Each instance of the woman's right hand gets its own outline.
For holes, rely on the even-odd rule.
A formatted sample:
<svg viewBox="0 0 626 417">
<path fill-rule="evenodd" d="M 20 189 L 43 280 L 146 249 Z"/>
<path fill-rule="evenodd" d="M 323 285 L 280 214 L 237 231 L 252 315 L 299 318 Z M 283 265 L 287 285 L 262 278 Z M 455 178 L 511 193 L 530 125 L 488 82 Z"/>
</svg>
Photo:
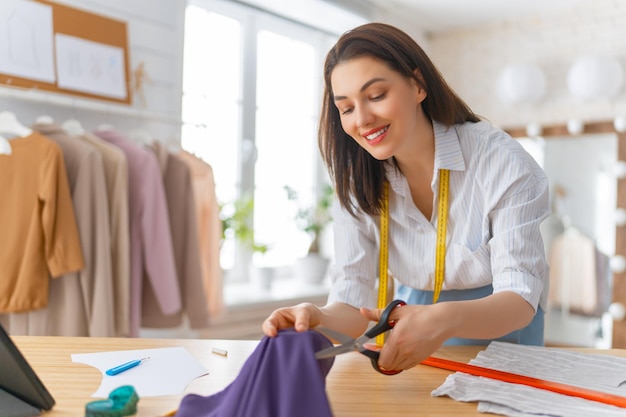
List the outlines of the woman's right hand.
<svg viewBox="0 0 626 417">
<path fill-rule="evenodd" d="M 273 337 L 277 335 L 279 330 L 293 327 L 296 331 L 301 332 L 305 331 L 320 324 L 321 322 L 322 313 L 319 307 L 311 303 L 303 303 L 295 306 L 280 308 L 271 313 L 269 317 L 263 322 L 262 328 L 266 336 Z"/>
</svg>

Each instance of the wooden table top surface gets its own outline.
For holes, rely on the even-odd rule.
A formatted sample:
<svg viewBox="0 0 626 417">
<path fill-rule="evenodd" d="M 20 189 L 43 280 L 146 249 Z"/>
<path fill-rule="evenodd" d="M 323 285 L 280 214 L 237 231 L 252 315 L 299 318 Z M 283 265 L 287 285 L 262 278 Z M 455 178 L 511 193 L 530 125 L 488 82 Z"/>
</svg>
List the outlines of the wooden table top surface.
<svg viewBox="0 0 626 417">
<path fill-rule="evenodd" d="M 101 379 L 100 371 L 90 366 L 72 362 L 71 354 L 124 350 L 175 347 L 184 347 L 208 370 L 210 374 L 193 380 L 181 395 L 140 398 L 137 416 L 156 417 L 176 409 L 185 393 L 194 393 L 206 396 L 219 392 L 236 378 L 245 361 L 257 346 L 258 341 L 222 340 L 117 338 L 50 337 L 36 336 L 11 336 L 15 343 L 57 402 L 52 410 L 44 413 L 43 417 L 73 417 L 84 416 L 85 404 L 94 400 L 91 396 L 99 386 Z M 457 402 L 447 397 L 432 397 L 430 393 L 443 382 L 450 371 L 421 365 L 393 376 L 385 376 L 374 371 L 368 358 L 357 353 L 348 353 L 337 357 L 331 370 L 326 379 L 327 394 L 335 417 L 426 416 L 466 416 L 479 415 L 476 403 Z M 481 347 L 460 347 L 443 347 L 432 356 L 466 362 L 476 356 Z M 612 349 L 608 350 L 576 349 L 589 353 L 593 352 L 626 357 L 626 350 Z M 226 349 L 228 353 L 226 357 L 212 353 L 212 348 Z"/>
</svg>

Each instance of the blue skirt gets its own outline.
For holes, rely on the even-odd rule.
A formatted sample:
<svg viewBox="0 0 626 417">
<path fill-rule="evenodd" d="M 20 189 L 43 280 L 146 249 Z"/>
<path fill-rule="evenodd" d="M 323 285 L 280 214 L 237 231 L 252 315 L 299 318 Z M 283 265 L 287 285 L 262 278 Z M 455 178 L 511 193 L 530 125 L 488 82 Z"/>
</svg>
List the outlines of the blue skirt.
<svg viewBox="0 0 626 417">
<path fill-rule="evenodd" d="M 443 345 L 486 345 L 493 340 L 528 345 L 544 346 L 544 311 L 539 307 L 531 323 L 526 327 L 496 339 L 478 339 L 452 338 L 446 341 Z M 472 289 L 462 290 L 449 290 L 440 292 L 439 301 L 453 301 L 470 300 L 483 298 L 493 293 L 492 285 Z M 410 304 L 416 304 L 423 305 L 432 304 L 433 296 L 433 292 L 429 291 L 417 290 L 400 284 L 396 289 L 395 298 L 403 300 Z"/>
</svg>

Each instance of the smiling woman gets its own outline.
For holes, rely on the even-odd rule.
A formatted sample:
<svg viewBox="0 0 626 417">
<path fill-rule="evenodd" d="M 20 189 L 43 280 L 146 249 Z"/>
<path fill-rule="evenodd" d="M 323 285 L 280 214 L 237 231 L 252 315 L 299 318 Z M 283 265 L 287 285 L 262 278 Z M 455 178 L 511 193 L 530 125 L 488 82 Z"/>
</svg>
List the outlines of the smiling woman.
<svg viewBox="0 0 626 417">
<path fill-rule="evenodd" d="M 331 269 L 331 288 L 328 302 L 323 308 L 308 303 L 275 310 L 264 323 L 265 335 L 276 336 L 279 329 L 294 327 L 300 331 L 320 325 L 357 338 L 371 321 L 379 321 L 386 305 L 387 276 L 392 276 L 399 285 L 394 296 L 407 304 L 391 311 L 394 328 L 380 352 L 379 367 L 395 371 L 412 368 L 444 344 L 488 344 L 491 340 L 543 345 L 543 322 L 547 289 L 547 268 L 539 226 L 548 214 L 548 182 L 545 173 L 520 144 L 503 131 L 480 119 L 452 90 L 423 50 L 408 34 L 389 24 L 369 23 L 346 32 L 328 52 L 324 65 L 324 90 L 318 142 L 338 197 L 333 212 L 336 257 Z"/>
<path fill-rule="evenodd" d="M 416 125 L 427 125 L 424 113 L 418 112 L 422 120 L 416 121 L 408 115 L 415 114 L 416 109 L 426 96 L 426 91 L 418 85 L 416 81 L 404 77 L 380 61 L 369 57 L 362 57 L 339 63 L 333 72 L 331 79 L 334 95 L 334 102 L 339 111 L 342 128 L 347 133 L 365 149 L 377 159 L 384 160 L 395 154 L 397 147 L 412 146 Z M 426 152 L 433 153 L 432 141 L 424 134 L 421 144 L 427 146 Z M 389 140 L 383 141 L 390 131 L 393 135 Z M 424 153 L 416 149 L 417 154 Z"/>
</svg>

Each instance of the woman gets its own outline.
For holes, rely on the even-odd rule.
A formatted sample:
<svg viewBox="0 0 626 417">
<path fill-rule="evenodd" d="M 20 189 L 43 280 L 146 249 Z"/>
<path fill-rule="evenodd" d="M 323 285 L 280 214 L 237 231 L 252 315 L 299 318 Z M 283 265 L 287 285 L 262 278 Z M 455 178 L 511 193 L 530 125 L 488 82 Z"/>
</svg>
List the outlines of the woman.
<svg viewBox="0 0 626 417">
<path fill-rule="evenodd" d="M 320 150 L 334 182 L 338 203 L 333 210 L 336 259 L 331 271 L 332 285 L 327 305 L 321 308 L 308 303 L 276 310 L 263 323 L 264 334 L 274 337 L 280 329 L 294 326 L 299 332 L 320 325 L 354 336 L 362 334 L 370 321 L 377 321 L 382 310 L 373 309 L 376 303 L 382 213 L 388 203 L 388 270 L 399 284 L 396 296 L 410 303 L 393 311 L 396 323 L 381 352 L 379 366 L 389 370 L 404 370 L 416 365 L 444 344 L 485 344 L 496 339 L 528 344 L 543 345 L 543 315 L 547 291 L 547 268 L 539 225 L 548 214 L 548 181 L 543 171 L 513 138 L 482 120 L 451 90 L 425 53 L 406 33 L 386 24 L 370 23 L 345 33 L 327 55 L 324 70 L 325 90 L 319 133 Z M 438 236 L 445 238 L 445 251 L 436 249 Z M 443 275 L 442 292 L 434 291 L 436 280 Z"/>
</svg>

